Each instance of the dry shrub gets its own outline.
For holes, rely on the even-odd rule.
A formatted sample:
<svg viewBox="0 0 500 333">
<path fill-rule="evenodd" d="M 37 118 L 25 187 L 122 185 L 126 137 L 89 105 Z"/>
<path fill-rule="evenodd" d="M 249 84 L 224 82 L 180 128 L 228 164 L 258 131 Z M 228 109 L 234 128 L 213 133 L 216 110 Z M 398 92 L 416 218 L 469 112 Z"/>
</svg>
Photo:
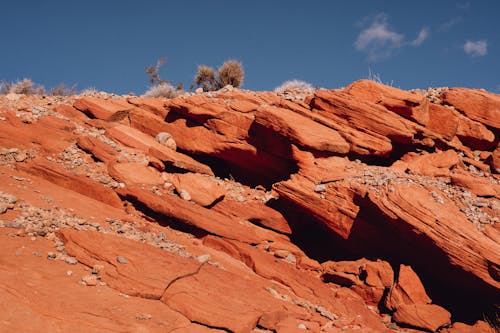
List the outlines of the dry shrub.
<svg viewBox="0 0 500 333">
<path fill-rule="evenodd" d="M 155 85 L 150 88 L 145 92 L 143 96 L 146 97 L 156 98 L 159 97 L 173 98 L 179 95 L 182 91 L 175 88 L 172 84 L 168 83 L 162 83 L 164 84 Z"/>
<path fill-rule="evenodd" d="M 202 87 L 204 91 L 211 91 L 216 90 L 218 85 L 215 72 L 213 68 L 208 66 L 202 65 L 200 65 L 194 79 L 197 86 Z"/>
<path fill-rule="evenodd" d="M 11 83 L 7 81 L 4 81 L 0 82 L 0 94 L 8 94 L 10 90 L 11 86 Z"/>
<path fill-rule="evenodd" d="M 36 94 L 40 94 L 40 95 L 45 93 L 45 89 L 44 86 L 36 84 L 30 79 L 25 78 L 25 79 L 17 81 L 17 82 L 11 84 L 9 89 L 9 93 L 20 94 L 32 95 Z"/>
<path fill-rule="evenodd" d="M 274 92 L 279 94 L 283 94 L 286 91 L 295 91 L 307 93 L 310 93 L 314 91 L 314 89 L 312 85 L 304 81 L 298 80 L 290 80 L 285 82 L 279 86 L 275 88 Z"/>
<path fill-rule="evenodd" d="M 230 85 L 237 88 L 241 86 L 243 82 L 244 72 L 242 63 L 238 61 L 234 60 L 229 60 L 225 62 L 219 67 L 218 72 L 219 79 L 218 81 L 219 89 L 227 85 Z"/>
<path fill-rule="evenodd" d="M 70 87 L 66 86 L 64 83 L 60 83 L 59 85 L 55 87 L 50 90 L 49 94 L 53 96 L 68 96 L 75 95 L 78 93 L 76 89 L 76 85 L 74 85 Z"/>
</svg>

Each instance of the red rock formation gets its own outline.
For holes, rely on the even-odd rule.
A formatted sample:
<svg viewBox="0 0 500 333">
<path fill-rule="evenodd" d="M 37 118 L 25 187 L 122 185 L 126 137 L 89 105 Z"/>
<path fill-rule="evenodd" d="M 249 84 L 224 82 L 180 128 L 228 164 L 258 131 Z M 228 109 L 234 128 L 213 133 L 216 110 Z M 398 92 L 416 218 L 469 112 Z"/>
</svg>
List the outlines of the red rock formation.
<svg viewBox="0 0 500 333">
<path fill-rule="evenodd" d="M 488 332 L 490 325 L 480 320 L 500 297 L 499 175 L 498 120 L 499 101 L 496 95 L 472 89 L 442 89 L 442 94 L 429 100 L 423 92 L 409 92 L 364 80 L 341 90 L 319 90 L 304 100 L 284 99 L 273 93 L 229 90 L 164 99 L 112 97 L 59 98 L 34 96 L 0 97 L 0 242 L 3 246 L 0 257 L 0 332 L 35 331 L 255 332 L 392 332 L 442 331 L 447 332 Z M 167 145 L 161 144 L 160 133 L 172 141 Z"/>
</svg>

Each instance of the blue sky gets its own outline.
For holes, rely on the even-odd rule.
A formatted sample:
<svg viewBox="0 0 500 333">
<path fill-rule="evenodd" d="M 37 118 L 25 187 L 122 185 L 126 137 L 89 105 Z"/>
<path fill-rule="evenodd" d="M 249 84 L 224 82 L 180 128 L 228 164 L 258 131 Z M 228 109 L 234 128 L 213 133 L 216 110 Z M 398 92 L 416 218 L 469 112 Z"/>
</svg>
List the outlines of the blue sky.
<svg viewBox="0 0 500 333">
<path fill-rule="evenodd" d="M 159 72 L 163 79 L 183 82 L 186 87 L 191 84 L 198 65 L 204 64 L 216 67 L 229 58 L 240 60 L 245 68 L 244 89 L 271 90 L 288 79 L 300 79 L 325 88 L 337 88 L 368 76 L 369 71 L 379 74 L 383 81 L 404 89 L 438 86 L 459 86 L 483 88 L 500 94 L 500 0 L 454 1 L 367 1 L 270 1 L 257 0 L 249 1 L 166 1 L 90 0 L 82 1 L 60 0 L 1 0 L 0 29 L 3 33 L 0 51 L 0 79 L 11 81 L 27 77 L 50 88 L 62 81 L 68 85 L 77 84 L 80 90 L 90 86 L 104 91 L 120 93 L 134 92 L 140 94 L 148 88 L 148 78 L 143 68 L 164 56 L 169 59 Z"/>
</svg>

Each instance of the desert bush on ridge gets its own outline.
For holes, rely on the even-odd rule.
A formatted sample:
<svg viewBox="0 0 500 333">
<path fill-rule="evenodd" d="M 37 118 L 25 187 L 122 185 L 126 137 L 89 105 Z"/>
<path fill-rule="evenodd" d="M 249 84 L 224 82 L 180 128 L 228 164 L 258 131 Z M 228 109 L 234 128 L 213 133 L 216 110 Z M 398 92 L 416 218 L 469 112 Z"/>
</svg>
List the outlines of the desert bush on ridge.
<svg viewBox="0 0 500 333">
<path fill-rule="evenodd" d="M 279 94 L 279 93 L 283 94 L 284 92 L 288 90 L 304 92 L 310 92 L 314 91 L 314 89 L 312 85 L 304 81 L 298 80 L 288 80 L 290 81 L 286 81 L 279 86 L 274 89 L 274 92 Z"/>
<path fill-rule="evenodd" d="M 41 94 L 45 94 L 45 86 L 34 83 L 31 79 L 25 78 L 26 79 L 19 80 L 15 82 L 11 82 L 3 81 L 0 85 L 0 93 L 6 94 L 10 93 L 17 94 L 24 94 L 28 95 Z"/>
<path fill-rule="evenodd" d="M 215 70 L 211 67 L 203 65 L 200 65 L 194 79 L 197 86 L 202 88 L 206 91 L 214 91 L 222 88 L 228 85 L 238 88 L 243 84 L 244 72 L 242 63 L 236 60 L 227 60 L 218 68 L 217 72 L 218 76 L 215 75 Z"/>
<path fill-rule="evenodd" d="M 182 82 L 178 83 L 177 87 L 174 87 L 171 81 L 166 81 L 160 78 L 159 71 L 160 67 L 166 63 L 167 59 L 165 56 L 157 61 L 156 65 L 151 65 L 145 68 L 145 72 L 149 75 L 149 80 L 152 86 L 142 95 L 145 97 L 151 97 L 155 98 L 160 97 L 173 98 L 183 93 L 183 86 Z"/>
<path fill-rule="evenodd" d="M 195 76 L 194 80 L 197 86 L 203 88 L 204 91 L 212 91 L 217 89 L 218 85 L 217 79 L 216 77 L 215 70 L 209 66 L 201 65 L 198 68 L 197 74 Z"/>
<path fill-rule="evenodd" d="M 161 84 L 152 86 L 142 95 L 145 97 L 153 98 L 164 97 L 169 98 L 173 98 L 177 96 L 182 93 L 182 90 L 180 90 L 173 86 L 172 84 L 168 83 L 163 83 Z"/>
<path fill-rule="evenodd" d="M 30 78 L 24 78 L 26 79 L 19 80 L 15 82 L 11 82 L 5 81 L 0 82 L 0 94 L 7 94 L 11 93 L 14 94 L 37 95 L 42 95 L 46 93 L 46 90 L 44 86 L 39 84 L 34 83 Z M 64 83 L 60 83 L 59 85 L 49 90 L 49 95 L 56 96 L 66 96 L 75 95 L 79 93 L 76 89 L 76 84 L 70 87 L 65 85 Z"/>
<path fill-rule="evenodd" d="M 49 94 L 53 96 L 69 96 L 78 94 L 78 92 L 76 88 L 76 84 L 70 87 L 65 85 L 64 83 L 60 83 L 59 85 L 53 88 L 49 91 Z"/>
<path fill-rule="evenodd" d="M 240 87 L 243 82 L 244 73 L 242 64 L 238 61 L 234 60 L 229 60 L 224 62 L 222 66 L 218 68 L 219 83 L 219 87 L 221 88 L 227 85 L 231 85 L 234 87 Z"/>
</svg>

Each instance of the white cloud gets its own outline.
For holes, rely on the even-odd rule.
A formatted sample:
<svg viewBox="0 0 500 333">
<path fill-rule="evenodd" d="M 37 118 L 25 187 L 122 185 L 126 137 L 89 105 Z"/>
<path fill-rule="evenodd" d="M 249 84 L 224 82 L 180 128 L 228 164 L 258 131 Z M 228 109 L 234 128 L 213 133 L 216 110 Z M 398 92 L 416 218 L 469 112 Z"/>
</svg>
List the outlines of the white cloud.
<svg viewBox="0 0 500 333">
<path fill-rule="evenodd" d="M 470 41 L 469 39 L 464 45 L 464 52 L 472 57 L 475 57 L 484 56 L 488 53 L 487 48 L 488 45 L 486 40 Z"/>
<path fill-rule="evenodd" d="M 362 51 L 367 53 L 367 60 L 373 62 L 382 60 L 394 54 L 397 50 L 401 48 L 404 38 L 404 36 L 394 31 L 389 27 L 386 14 L 382 13 L 375 16 L 370 26 L 360 32 L 355 43 L 355 46 L 358 51 Z"/>
<path fill-rule="evenodd" d="M 463 18 L 460 16 L 456 16 L 458 17 L 454 17 L 447 21 L 441 24 L 437 30 L 440 32 L 446 32 L 450 30 L 451 30 L 451 28 L 463 21 Z"/>
<path fill-rule="evenodd" d="M 430 33 L 430 29 L 427 27 L 423 27 L 420 31 L 417 37 L 417 38 L 410 42 L 411 45 L 414 46 L 419 46 L 429 37 Z"/>
</svg>

